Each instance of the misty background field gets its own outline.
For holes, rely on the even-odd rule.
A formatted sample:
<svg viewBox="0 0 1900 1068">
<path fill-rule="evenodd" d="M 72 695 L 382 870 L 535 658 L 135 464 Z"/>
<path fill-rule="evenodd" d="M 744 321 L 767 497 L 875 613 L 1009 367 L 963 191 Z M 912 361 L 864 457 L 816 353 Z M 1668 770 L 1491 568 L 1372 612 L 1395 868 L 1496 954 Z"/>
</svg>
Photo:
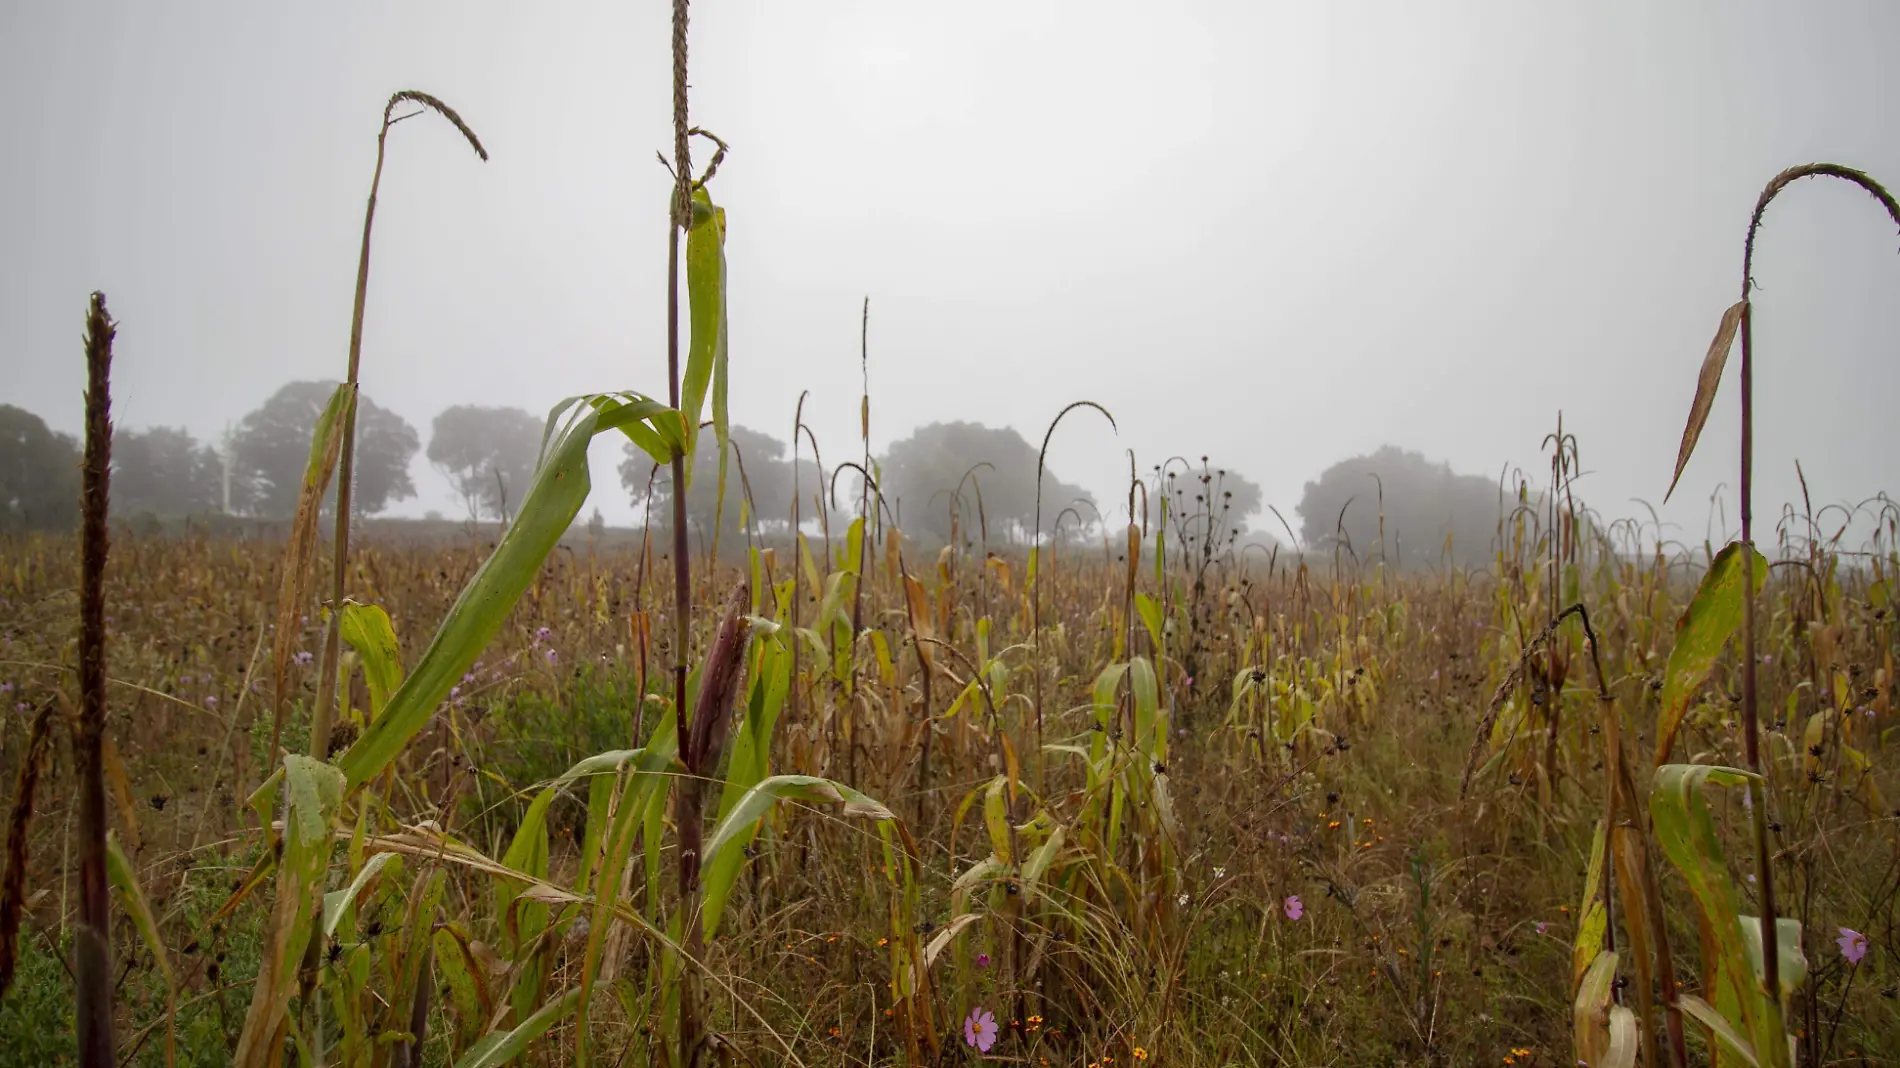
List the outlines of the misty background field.
<svg viewBox="0 0 1900 1068">
<path fill-rule="evenodd" d="M 84 4 L 0 14 L 0 494 L 0 768 L 9 792 L 0 895 L 0 1063 L 613 1064 L 1855 1064 L 1900 1063 L 1900 821 L 1893 764 L 1900 467 L 1882 439 L 1900 393 L 1895 123 L 1900 15 L 1884 4 L 1607 6 L 1573 12 L 1226 4 L 977 6 L 703 4 L 662 6 L 340 6 L 319 12 Z"/>
</svg>

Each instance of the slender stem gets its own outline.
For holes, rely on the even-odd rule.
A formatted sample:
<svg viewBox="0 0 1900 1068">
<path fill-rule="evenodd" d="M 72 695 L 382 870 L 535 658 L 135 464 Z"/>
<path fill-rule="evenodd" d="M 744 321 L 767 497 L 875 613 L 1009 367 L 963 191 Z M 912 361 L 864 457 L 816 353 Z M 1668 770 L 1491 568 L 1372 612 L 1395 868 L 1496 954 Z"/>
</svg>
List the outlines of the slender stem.
<svg viewBox="0 0 1900 1068">
<path fill-rule="evenodd" d="M 110 913 L 107 879 L 107 820 L 103 767 L 103 751 L 106 709 L 104 574 L 108 550 L 108 508 L 111 441 L 109 376 L 115 327 L 108 316 L 104 295 L 96 292 L 91 297 L 85 349 L 88 366 L 88 387 L 85 398 L 86 433 L 81 494 L 82 513 L 79 677 L 80 707 L 73 738 L 79 788 L 79 838 L 80 913 L 75 935 L 77 1041 L 81 1065 L 87 1068 L 115 1068 L 110 950 Z"/>
<path fill-rule="evenodd" d="M 1744 653 L 1743 684 L 1744 749 L 1748 770 L 1759 777 L 1750 783 L 1755 839 L 1755 863 L 1761 896 L 1764 975 L 1765 993 L 1771 1004 L 1779 1004 L 1780 990 L 1777 909 L 1766 813 L 1767 795 L 1765 779 L 1761 779 L 1757 671 L 1757 627 L 1754 581 L 1754 544 L 1752 538 L 1753 409 L 1752 400 L 1752 309 L 1745 304 L 1742 314 L 1740 386 L 1741 410 L 1740 512 L 1741 540 L 1746 548 L 1743 594 L 1742 645 Z"/>
<path fill-rule="evenodd" d="M 859 786 L 856 771 L 855 697 L 858 680 L 856 660 L 857 640 L 862 630 L 862 610 L 863 592 L 868 578 L 866 564 L 872 532 L 872 517 L 868 507 L 870 487 L 868 368 L 868 294 L 863 301 L 861 317 L 861 435 L 862 445 L 860 519 L 861 528 L 856 579 L 854 583 L 850 646 L 848 650 L 852 699 L 846 706 L 846 715 L 851 718 L 850 729 L 846 730 L 846 755 L 847 781 L 854 787 Z"/>
<path fill-rule="evenodd" d="M 340 658 L 339 615 L 346 593 L 350 511 L 352 507 L 354 464 L 354 438 L 358 405 L 354 402 L 347 406 L 338 466 L 332 585 L 329 615 L 326 626 L 310 742 L 310 756 L 320 760 L 326 757 L 334 720 Z M 366 209 L 353 304 L 346 382 L 354 393 L 359 380 L 361 349 L 371 250 L 371 237 L 390 121 L 388 107 L 378 137 L 376 162 Z M 317 951 L 313 943 L 311 962 Z"/>
<path fill-rule="evenodd" d="M 701 940 L 697 898 L 702 814 L 699 753 L 693 739 L 699 732 L 689 720 L 687 689 L 692 603 L 684 453 L 676 450 L 671 458 L 675 603 L 675 632 L 673 646 L 674 697 L 679 735 L 685 742 L 682 753 L 689 772 L 677 795 L 675 813 L 679 828 L 678 884 L 681 916 L 686 932 L 687 957 L 680 969 L 677 1064 L 690 1067 L 698 1063 L 701 1040 L 695 951 Z M 673 104 L 676 195 L 669 235 L 667 303 L 667 346 L 669 402 L 677 410 L 680 404 L 679 266 L 681 233 L 691 225 L 692 213 L 687 81 L 689 0 L 674 0 L 672 11 Z"/>
</svg>

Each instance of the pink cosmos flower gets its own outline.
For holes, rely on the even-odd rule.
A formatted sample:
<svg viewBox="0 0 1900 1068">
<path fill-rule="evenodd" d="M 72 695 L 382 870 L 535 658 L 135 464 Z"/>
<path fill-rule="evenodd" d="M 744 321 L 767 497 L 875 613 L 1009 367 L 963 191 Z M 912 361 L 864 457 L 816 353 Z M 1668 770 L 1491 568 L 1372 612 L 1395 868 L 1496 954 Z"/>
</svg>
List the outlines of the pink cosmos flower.
<svg viewBox="0 0 1900 1068">
<path fill-rule="evenodd" d="M 987 1053 L 994 1044 L 998 1033 L 998 1028 L 993 1013 L 978 1007 L 973 1008 L 965 1020 L 963 1029 L 966 1044 L 982 1053 Z"/>
<path fill-rule="evenodd" d="M 1538 921 L 1535 925 L 1535 929 L 1538 934 L 1544 934 L 1547 929 L 1547 923 L 1543 921 Z"/>
<path fill-rule="evenodd" d="M 1303 916 L 1304 906 L 1299 896 L 1293 895 L 1286 898 L 1284 904 L 1284 911 L 1287 918 L 1293 921 L 1298 921 Z"/>
<path fill-rule="evenodd" d="M 1869 945 L 1865 935 L 1861 933 L 1842 926 L 1837 940 L 1843 956 L 1850 964 L 1857 965 L 1867 953 Z"/>
<path fill-rule="evenodd" d="M 980 952 L 976 958 L 976 963 L 978 967 L 988 967 L 992 961 L 989 953 L 985 952 Z"/>
</svg>

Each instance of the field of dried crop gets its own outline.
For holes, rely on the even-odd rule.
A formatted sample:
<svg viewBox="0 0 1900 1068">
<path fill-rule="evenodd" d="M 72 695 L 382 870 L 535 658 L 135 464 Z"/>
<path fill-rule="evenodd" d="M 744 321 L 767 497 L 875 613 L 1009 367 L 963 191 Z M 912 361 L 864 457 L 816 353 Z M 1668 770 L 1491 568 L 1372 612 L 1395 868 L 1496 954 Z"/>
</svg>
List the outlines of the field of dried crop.
<svg viewBox="0 0 1900 1068">
<path fill-rule="evenodd" d="M 1646 853 L 1661 891 L 1662 932 L 1631 921 L 1629 872 L 1601 877 L 1607 723 L 1615 722 L 1638 796 L 1657 791 L 1658 724 L 1680 718 L 1675 759 L 1740 767 L 1739 666 L 1731 650 L 1687 693 L 1670 681 L 1677 625 L 1709 552 L 1616 553 L 1612 536 L 1517 509 L 1490 572 L 1403 575 L 1332 560 L 1199 558 L 1156 534 L 1028 559 L 959 549 L 922 555 L 888 528 L 863 543 L 864 581 L 852 581 L 861 525 L 831 542 L 750 551 L 747 567 L 693 572 L 694 647 L 733 657 L 729 730 L 706 741 L 697 946 L 682 934 L 678 814 L 689 779 L 670 698 L 673 631 L 665 555 L 567 545 L 550 554 L 499 629 L 383 765 L 303 788 L 270 805 L 271 659 L 282 544 L 189 539 L 117 540 L 107 581 L 111 824 L 150 916 L 122 907 L 112 941 L 125 1056 L 209 1064 L 229 1060 L 273 954 L 302 1019 L 293 1046 L 321 1044 L 343 1063 L 385 1063 L 396 1035 L 421 1032 L 425 1063 L 502 1063 L 497 1033 L 538 1063 L 651 1063 L 677 1038 L 682 971 L 694 973 L 707 1048 L 753 1063 L 932 1063 L 982 1056 L 1051 1064 L 1572 1063 L 1579 1032 L 1571 1011 L 1597 950 L 1665 932 L 1682 989 L 1716 1000 L 1695 894 L 1667 840 Z M 1900 862 L 1892 797 L 1894 515 L 1871 556 L 1794 545 L 1760 597 L 1762 729 L 1778 884 L 1808 966 L 1787 1020 L 1808 1064 L 1897 1056 L 1893 917 Z M 377 545 L 352 554 L 342 709 L 330 755 L 346 753 L 384 716 L 432 630 L 489 554 L 486 544 Z M 12 1063 L 47 1063 L 73 1041 L 61 951 L 74 898 L 69 757 L 56 743 L 33 810 L 18 979 L 0 1010 Z M 8 541 L 0 570 L 0 661 L 8 708 L 0 766 L 16 782 L 42 711 L 65 718 L 74 652 L 75 544 L 52 538 Z M 324 898 L 312 959 L 274 945 L 285 859 L 303 847 Z M 284 739 L 307 739 L 324 626 L 292 619 Z M 1741 900 L 1750 897 L 1745 806 L 1710 789 L 1709 814 Z M 1575 616 L 1548 632 L 1556 610 L 1585 604 L 1595 643 Z M 315 841 L 295 838 L 300 804 L 316 808 Z"/>
<path fill-rule="evenodd" d="M 696 480 L 745 483 L 729 413 L 726 215 L 710 189 L 728 146 L 687 119 L 686 0 L 675 0 L 667 358 L 655 390 L 588 393 L 554 407 L 525 493 L 507 498 L 505 528 L 427 543 L 351 523 L 370 237 L 393 128 L 410 118 L 447 123 L 486 161 L 478 135 L 447 102 L 417 90 L 390 96 L 377 134 L 344 373 L 315 420 L 301 477 L 279 478 L 281 539 L 139 532 L 110 518 L 112 320 L 95 292 L 86 325 L 86 433 L 77 534 L 0 530 L 0 768 L 10 788 L 0 900 L 0 1065 L 757 1065 L 1490 1065 L 1606 1068 L 1900 1063 L 1900 785 L 1894 753 L 1900 506 L 1889 498 L 1786 513 L 1759 539 L 1753 517 L 1752 256 L 1765 209 L 1800 178 L 1851 182 L 1900 226 L 1900 206 L 1866 173 L 1827 163 L 1789 168 L 1764 187 L 1745 232 L 1739 300 L 1723 314 L 1699 376 L 1675 471 L 1691 460 L 1732 349 L 1739 353 L 1740 531 L 1728 544 L 1682 545 L 1658 521 L 1609 520 L 1574 500 L 1579 444 L 1561 428 L 1545 440 L 1550 477 L 1503 479 L 1487 564 L 1399 569 L 1386 551 L 1382 481 L 1378 542 L 1243 552 L 1208 472 L 1162 464 L 1091 524 L 1044 512 L 1045 458 L 1065 417 L 1115 419 L 1086 399 L 1057 411 L 1036 460 L 1032 521 L 997 531 L 956 485 L 947 545 L 904 536 L 872 456 L 868 372 L 857 461 L 819 469 L 831 490 L 795 491 L 778 541 L 695 545 L 685 502 Z M 574 525 L 592 490 L 588 445 L 615 432 L 677 491 L 635 542 Z"/>
</svg>

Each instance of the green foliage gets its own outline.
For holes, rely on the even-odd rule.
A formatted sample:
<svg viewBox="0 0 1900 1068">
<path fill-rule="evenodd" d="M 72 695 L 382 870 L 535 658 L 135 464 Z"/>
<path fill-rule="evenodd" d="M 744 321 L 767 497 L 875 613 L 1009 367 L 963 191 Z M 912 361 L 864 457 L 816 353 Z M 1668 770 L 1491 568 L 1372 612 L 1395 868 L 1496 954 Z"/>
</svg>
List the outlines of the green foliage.
<svg viewBox="0 0 1900 1068">
<path fill-rule="evenodd" d="M 223 499 L 223 464 L 215 448 L 201 444 L 183 428 L 154 427 L 141 430 L 114 429 L 112 448 L 111 508 L 114 515 L 127 516 L 142 513 L 169 516 L 221 511 Z M 233 509 L 242 510 L 248 503 L 248 484 L 233 485 Z"/>
<path fill-rule="evenodd" d="M 1658 725 L 1655 763 L 1666 763 L 1687 706 L 1743 618 L 1743 557 L 1753 560 L 1754 588 L 1758 592 L 1767 579 L 1768 563 L 1751 547 L 1735 541 L 1717 554 L 1695 595 L 1678 622 L 1676 639 L 1670 654 L 1665 675 Z"/>
<path fill-rule="evenodd" d="M 1382 558 L 1395 565 L 1410 567 L 1442 567 L 1449 537 L 1452 560 L 1461 565 L 1481 565 L 1491 560 L 1500 510 L 1498 484 L 1487 478 L 1454 473 L 1448 464 L 1433 464 L 1420 454 L 1388 445 L 1369 455 L 1338 461 L 1305 486 L 1298 508 L 1301 538 L 1310 548 L 1330 550 L 1335 545 L 1348 546 L 1362 564 Z M 1517 502 L 1506 499 L 1504 508 L 1513 508 Z"/>
<path fill-rule="evenodd" d="M 78 515 L 79 480 L 79 450 L 76 438 L 51 431 L 40 417 L 15 406 L 0 404 L 0 529 L 67 529 L 76 523 Z"/>
<path fill-rule="evenodd" d="M 878 462 L 878 487 L 900 513 L 907 533 L 941 543 L 950 540 L 952 508 L 961 510 L 960 528 L 966 540 L 974 543 L 979 529 L 978 494 L 991 538 L 997 543 L 1029 540 L 1035 517 L 1037 449 L 1013 428 L 991 428 L 975 422 L 958 421 L 924 425 L 892 444 Z M 1060 508 L 1077 499 L 1093 501 L 1091 495 L 1081 487 L 1064 483 L 1051 472 L 1044 475 L 1044 525 L 1052 527 Z"/>
<path fill-rule="evenodd" d="M 541 439 L 542 421 L 520 408 L 459 405 L 443 409 L 434 419 L 426 455 L 429 462 L 450 481 L 463 501 L 471 520 L 483 518 L 506 519 L 518 505 L 534 470 Z"/>
</svg>

